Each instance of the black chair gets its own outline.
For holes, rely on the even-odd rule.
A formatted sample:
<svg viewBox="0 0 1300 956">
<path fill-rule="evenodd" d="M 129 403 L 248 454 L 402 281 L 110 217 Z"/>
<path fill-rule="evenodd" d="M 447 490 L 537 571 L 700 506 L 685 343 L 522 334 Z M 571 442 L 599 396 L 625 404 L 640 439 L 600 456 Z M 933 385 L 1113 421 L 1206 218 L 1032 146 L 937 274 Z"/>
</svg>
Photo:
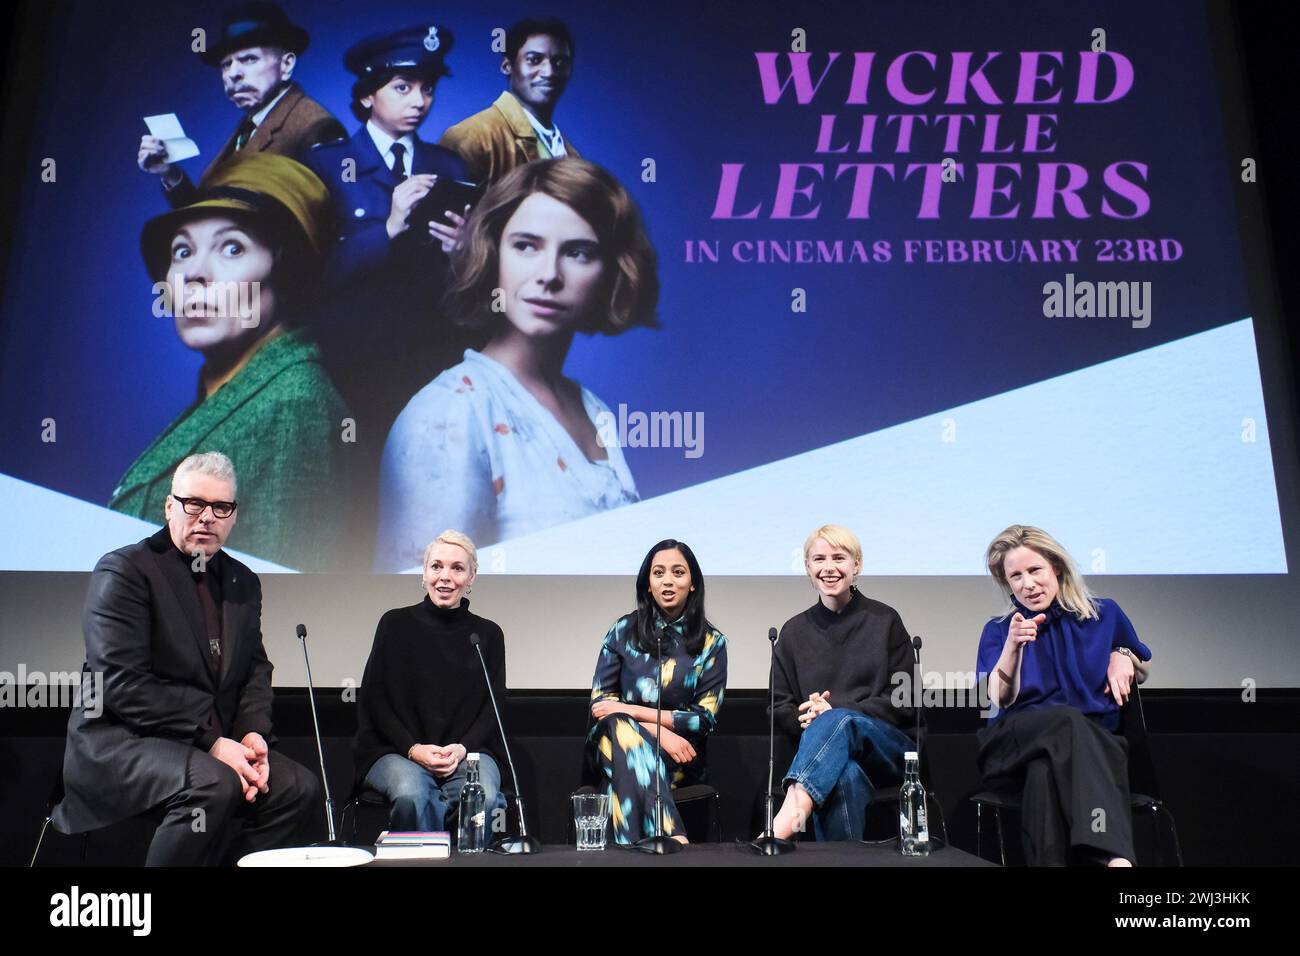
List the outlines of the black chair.
<svg viewBox="0 0 1300 956">
<path fill-rule="evenodd" d="M 80 865 L 85 866 L 92 865 L 137 866 L 145 864 L 149 845 L 154 833 L 163 821 L 165 811 L 160 805 L 101 828 L 68 835 L 80 840 Z M 53 811 L 64 796 L 63 764 L 60 760 L 47 802 L 45 815 L 28 865 L 30 869 L 37 866 L 39 855 L 51 824 Z"/>
<path fill-rule="evenodd" d="M 927 820 L 934 819 L 934 810 L 937 810 L 941 836 L 936 841 L 932 836 L 932 844 L 937 847 L 948 846 L 948 833 L 942 804 L 936 791 L 932 788 L 928 753 L 928 749 L 922 747 L 920 773 L 926 796 Z M 901 784 L 875 788 L 872 801 L 866 809 L 866 818 L 864 832 L 870 832 L 873 817 L 878 817 L 885 807 L 891 811 L 890 821 L 896 825 L 901 792 Z M 760 789 L 754 809 L 753 820 L 754 833 L 761 832 L 766 825 L 766 806 Z M 897 840 L 899 836 L 895 833 L 887 837 L 861 841 L 870 845 L 886 845 Z M 774 810 L 779 807 L 786 795 L 780 789 L 773 791 Z M 803 832 L 795 834 L 795 841 L 811 839 L 811 826 Z"/>
<path fill-rule="evenodd" d="M 47 799 L 45 816 L 39 832 L 38 837 L 29 862 L 29 868 L 34 868 L 48 829 L 50 826 L 54 809 L 63 798 L 64 792 L 63 763 L 60 759 L 50 794 Z M 89 834 L 82 834 L 82 864 L 86 862 Z"/>
<path fill-rule="evenodd" d="M 931 767 L 929 759 L 929 749 L 926 745 L 927 726 L 923 724 L 921 732 L 920 757 L 920 777 L 926 793 L 927 820 L 933 819 L 933 810 L 937 809 L 941 835 L 940 842 L 931 841 L 937 846 L 948 846 L 948 835 L 942 803 L 932 785 Z M 874 789 L 872 802 L 867 806 L 864 833 L 870 832 L 873 817 L 878 817 L 882 808 L 891 808 L 890 824 L 896 827 L 901 789 L 901 781 L 896 785 L 884 786 Z M 778 779 L 782 772 L 781 768 L 791 766 L 797 751 L 797 741 L 778 732 L 775 744 L 774 762 Z M 766 827 L 766 808 L 761 788 L 755 802 L 751 821 L 753 833 L 760 833 Z M 888 837 L 861 841 L 870 845 L 885 845 L 897 840 L 897 832 Z M 784 800 L 786 794 L 779 786 L 772 793 L 774 812 Z M 794 835 L 796 841 L 812 839 L 811 824 L 805 831 Z"/>
<path fill-rule="evenodd" d="M 665 799 L 671 798 L 682 817 L 688 839 L 692 842 L 709 842 L 720 843 L 722 839 L 721 802 L 720 791 L 704 782 L 707 778 L 707 748 L 708 738 L 706 734 L 697 748 L 697 759 L 703 768 L 700 782 L 676 788 L 664 794 Z M 573 793 L 604 791 L 606 784 L 603 774 L 591 758 L 590 748 L 584 746 L 580 775 L 580 785 Z M 565 832 L 569 845 L 577 841 L 571 802 L 566 811 Z M 589 738 L 595 722 L 589 711 L 585 740 Z"/>
<path fill-rule="evenodd" d="M 1129 699 L 1121 710 L 1119 733 L 1126 739 L 1128 752 L 1127 759 L 1130 789 L 1130 806 L 1135 815 L 1150 815 L 1153 835 L 1159 848 L 1163 820 L 1167 822 L 1176 866 L 1183 866 L 1181 847 L 1173 814 L 1159 797 L 1159 788 L 1151 755 L 1144 710 L 1138 684 L 1134 681 Z M 983 857 L 983 812 L 986 807 L 993 812 L 996 828 L 1000 863 L 1007 866 L 1004 828 L 1002 816 L 1004 812 L 1019 812 L 1021 805 L 1021 792 L 991 789 L 978 793 L 970 798 L 977 808 L 977 855 Z M 1155 865 L 1164 865 L 1162 853 Z"/>
<path fill-rule="evenodd" d="M 374 843 L 371 833 L 377 838 L 378 834 L 387 828 L 391 810 L 391 803 L 384 795 L 362 782 L 353 791 L 340 812 L 339 833 L 350 844 L 357 844 L 360 817 L 364 813 L 379 822 L 366 826 L 367 843 Z M 449 808 L 444 824 L 452 835 L 454 847 L 458 807 L 454 805 Z M 515 795 L 512 790 L 502 786 L 500 793 L 507 799 L 507 821 L 513 819 L 508 808 Z M 493 833 L 489 836 L 493 839 L 499 834 Z"/>
<path fill-rule="evenodd" d="M 683 818 L 688 838 L 695 842 L 722 843 L 721 795 L 717 789 L 705 783 L 698 783 L 673 789 L 671 796 Z"/>
<path fill-rule="evenodd" d="M 706 784 L 694 784 L 674 789 L 664 797 L 672 799 L 682 817 L 688 839 L 692 842 L 704 842 L 721 843 L 722 837 L 720 791 Z M 566 821 L 566 835 L 569 845 L 576 841 L 575 822 L 570 808 Z M 596 787 L 585 785 L 573 792 L 572 797 L 584 792 L 598 792 Z"/>
<path fill-rule="evenodd" d="M 938 840 L 931 836 L 931 844 L 935 849 L 948 846 L 949 842 L 946 820 L 941 801 L 937 792 L 933 787 L 927 747 L 920 750 L 920 777 L 925 792 L 926 814 L 927 822 L 933 819 L 935 809 L 937 809 L 941 835 Z M 868 822 L 873 810 L 879 807 L 892 807 L 894 822 L 898 819 L 902 788 L 900 784 L 892 786 L 878 788 L 874 793 L 872 803 L 867 807 Z M 862 841 L 872 845 L 883 845 L 896 841 L 899 835 L 895 834 L 887 838 Z"/>
<path fill-rule="evenodd" d="M 378 814 L 382 813 L 382 822 L 376 827 L 367 826 L 367 833 L 373 829 L 376 836 L 386 828 L 391 808 L 387 797 L 375 790 L 363 784 L 356 787 L 345 803 L 340 813 L 339 834 L 350 844 L 356 845 L 360 816 L 363 811 L 374 811 Z M 375 842 L 368 838 L 367 843 Z M 352 824 L 349 829 L 349 818 Z"/>
</svg>

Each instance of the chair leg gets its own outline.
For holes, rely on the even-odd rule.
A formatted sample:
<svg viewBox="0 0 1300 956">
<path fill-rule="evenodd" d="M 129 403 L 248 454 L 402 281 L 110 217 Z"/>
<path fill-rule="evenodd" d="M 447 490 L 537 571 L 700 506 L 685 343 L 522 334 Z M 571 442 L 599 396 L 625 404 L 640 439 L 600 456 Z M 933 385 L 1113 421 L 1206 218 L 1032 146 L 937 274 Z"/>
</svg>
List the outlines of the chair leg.
<svg viewBox="0 0 1300 956">
<path fill-rule="evenodd" d="M 1180 868 L 1184 866 L 1184 862 L 1174 816 L 1163 803 L 1157 803 L 1158 812 L 1163 814 L 1168 821 L 1170 831 L 1173 841 L 1175 853 L 1176 865 Z"/>
<path fill-rule="evenodd" d="M 938 799 L 936 794 L 927 791 L 926 795 L 927 805 L 927 809 L 932 801 L 935 807 L 937 807 L 942 836 L 943 846 L 948 846 L 948 834 L 946 826 L 946 820 L 942 805 Z"/>
<path fill-rule="evenodd" d="M 1158 866 L 1164 866 L 1164 856 L 1161 837 L 1161 824 L 1159 812 L 1157 805 L 1153 803 L 1149 806 L 1151 822 L 1151 827 L 1155 848 L 1155 864 Z M 1136 859 L 1133 863 L 1137 864 Z"/>
<path fill-rule="evenodd" d="M 51 821 L 51 817 L 47 816 L 42 824 L 38 838 L 29 863 L 29 868 L 34 868 L 45 835 Z"/>
<path fill-rule="evenodd" d="M 1006 868 L 1005 842 L 1003 828 L 1001 808 L 994 807 L 994 812 L 996 824 L 1001 865 Z"/>
</svg>

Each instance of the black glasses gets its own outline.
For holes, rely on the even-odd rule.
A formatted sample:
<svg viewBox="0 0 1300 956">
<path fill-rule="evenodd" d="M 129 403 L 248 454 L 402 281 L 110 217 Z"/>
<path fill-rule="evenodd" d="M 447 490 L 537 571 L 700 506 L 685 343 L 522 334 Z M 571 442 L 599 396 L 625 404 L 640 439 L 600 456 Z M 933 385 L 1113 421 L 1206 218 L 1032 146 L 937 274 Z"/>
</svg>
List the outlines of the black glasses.
<svg viewBox="0 0 1300 956">
<path fill-rule="evenodd" d="M 215 517 L 221 519 L 230 517 L 236 509 L 238 503 L 234 501 L 219 501 L 209 502 L 204 499 L 195 497 L 181 497 L 173 494 L 171 498 L 180 503 L 185 513 L 191 516 L 199 516 L 210 506 Z"/>
</svg>

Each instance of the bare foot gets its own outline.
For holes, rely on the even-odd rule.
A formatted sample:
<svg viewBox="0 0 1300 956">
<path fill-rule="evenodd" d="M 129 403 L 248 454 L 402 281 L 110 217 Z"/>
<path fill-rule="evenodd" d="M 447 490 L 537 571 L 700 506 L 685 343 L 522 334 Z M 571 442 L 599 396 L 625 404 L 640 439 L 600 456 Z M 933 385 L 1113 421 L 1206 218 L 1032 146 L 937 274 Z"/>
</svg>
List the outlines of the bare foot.
<svg viewBox="0 0 1300 956">
<path fill-rule="evenodd" d="M 1126 867 L 1130 868 L 1133 867 L 1133 863 L 1124 858 L 1116 857 L 1110 860 L 1107 865 L 1109 867 Z"/>
<path fill-rule="evenodd" d="M 673 835 L 672 838 L 673 839 L 686 846 L 689 842 L 688 838 L 684 835 Z"/>
<path fill-rule="evenodd" d="M 789 839 L 797 832 L 802 832 L 805 823 L 814 808 L 813 800 L 801 784 L 795 782 L 787 791 L 785 799 L 773 822 L 773 831 L 776 838 Z"/>
</svg>

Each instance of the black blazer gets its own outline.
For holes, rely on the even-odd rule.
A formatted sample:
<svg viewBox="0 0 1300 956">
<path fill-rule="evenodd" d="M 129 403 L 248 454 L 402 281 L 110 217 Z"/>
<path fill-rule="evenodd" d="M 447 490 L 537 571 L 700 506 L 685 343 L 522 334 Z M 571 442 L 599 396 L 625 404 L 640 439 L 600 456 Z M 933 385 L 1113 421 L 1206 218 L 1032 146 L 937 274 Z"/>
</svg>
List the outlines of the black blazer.
<svg viewBox="0 0 1300 956">
<path fill-rule="evenodd" d="M 102 697 L 86 694 L 70 715 L 64 763 L 65 796 L 51 818 L 61 832 L 76 833 L 105 826 L 153 807 L 183 788 L 189 761 L 198 748 L 210 714 L 215 706 L 224 735 L 238 740 L 251 731 L 259 733 L 271 744 L 272 666 L 265 653 L 260 628 L 261 592 L 258 576 L 228 554 L 221 554 L 223 646 L 221 673 L 211 663 L 196 587 L 184 563 L 177 560 L 166 527 L 151 537 L 103 556 L 93 571 L 82 619 L 86 646 L 82 688 L 96 689 L 95 675 L 102 674 Z"/>
</svg>

